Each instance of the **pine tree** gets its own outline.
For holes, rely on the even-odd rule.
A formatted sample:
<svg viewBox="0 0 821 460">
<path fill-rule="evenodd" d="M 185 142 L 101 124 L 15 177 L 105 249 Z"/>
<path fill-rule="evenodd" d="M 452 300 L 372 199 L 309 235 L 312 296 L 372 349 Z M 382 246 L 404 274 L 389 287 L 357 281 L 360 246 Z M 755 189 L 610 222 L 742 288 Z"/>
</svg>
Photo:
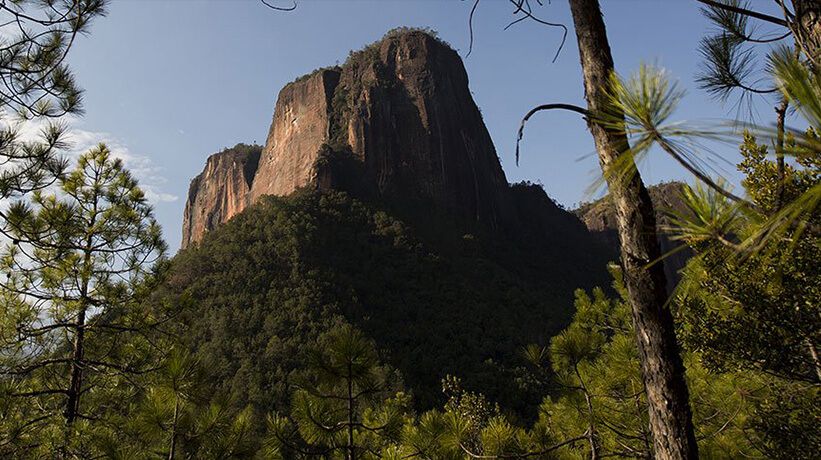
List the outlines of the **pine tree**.
<svg viewBox="0 0 821 460">
<path fill-rule="evenodd" d="M 392 385 L 390 372 L 379 365 L 373 346 L 361 333 L 346 325 L 329 332 L 323 346 L 311 351 L 308 360 L 308 374 L 298 382 L 293 397 L 291 417 L 274 413 L 268 417 L 268 453 L 271 458 L 343 458 L 347 460 L 380 458 L 381 450 L 399 442 L 404 414 L 409 410 L 410 399 L 402 392 L 389 396 Z"/>
<path fill-rule="evenodd" d="M 17 0 L 0 4 L 0 12 L 4 19 L 0 27 L 0 128 L 0 162 L 3 166 L 0 176 L 0 200 L 45 187 L 53 183 L 66 165 L 60 156 L 60 151 L 65 145 L 65 125 L 58 123 L 47 123 L 37 140 L 20 139 L 19 120 L 54 120 L 66 115 L 78 115 L 82 113 L 82 93 L 66 63 L 66 57 L 78 36 L 87 33 L 92 20 L 105 14 L 106 0 Z M 0 213 L 0 232 L 5 230 L 5 213 Z"/>
<path fill-rule="evenodd" d="M 119 431 L 110 433 L 100 441 L 100 450 L 109 458 L 167 460 L 197 458 L 221 460 L 252 458 L 258 449 L 250 407 L 237 412 L 223 396 L 210 392 L 207 383 L 208 375 L 197 360 L 193 359 L 188 353 L 178 351 L 173 344 L 167 344 L 171 351 L 166 353 L 160 368 L 147 379 L 138 399 L 129 406 L 117 424 Z"/>
<path fill-rule="evenodd" d="M 76 169 L 60 178 L 58 193 L 34 192 L 30 201 L 16 201 L 8 210 L 8 227 L 12 240 L 4 249 L 0 263 L 4 278 L 0 283 L 3 306 L 0 315 L 0 394 L 7 410 L 0 421 L 0 451 L 33 457 L 54 455 L 64 458 L 83 457 L 91 450 L 89 435 L 124 401 L 116 399 L 134 395 L 134 379 L 157 366 L 157 355 L 145 333 L 155 317 L 141 301 L 146 281 L 152 279 L 154 264 L 163 258 L 165 246 L 150 206 L 121 161 L 113 158 L 104 144 L 79 157 Z"/>
</svg>

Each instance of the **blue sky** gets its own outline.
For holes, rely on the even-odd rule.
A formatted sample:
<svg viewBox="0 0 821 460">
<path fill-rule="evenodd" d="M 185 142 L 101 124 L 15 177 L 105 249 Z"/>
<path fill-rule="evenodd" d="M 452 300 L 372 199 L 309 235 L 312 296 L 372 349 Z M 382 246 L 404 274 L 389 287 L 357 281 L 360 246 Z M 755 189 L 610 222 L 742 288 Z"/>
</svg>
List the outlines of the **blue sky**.
<svg viewBox="0 0 821 460">
<path fill-rule="evenodd" d="M 107 17 L 99 19 L 72 51 L 69 62 L 85 92 L 85 117 L 75 124 L 78 142 L 99 140 L 111 143 L 149 191 L 173 254 L 179 246 L 183 209 L 190 180 L 202 170 L 207 156 L 239 142 L 264 143 L 278 93 L 284 84 L 316 68 L 344 62 L 349 52 L 375 41 L 392 28 L 404 25 L 430 27 L 465 57 L 469 43 L 468 17 L 473 1 L 405 0 L 390 1 L 298 0 L 298 9 L 288 13 L 272 11 L 256 0 L 114 0 Z M 514 17 L 512 5 L 504 0 L 481 0 L 474 17 L 474 51 L 465 61 L 473 94 L 488 126 L 509 181 L 540 181 L 549 195 L 567 207 L 591 198 L 584 193 L 597 176 L 598 165 L 592 143 L 583 121 L 574 115 L 561 113 L 539 114 L 527 126 L 519 167 L 514 164 L 515 134 L 522 116 L 535 105 L 552 101 L 584 105 L 579 59 L 567 4 L 560 0 L 535 8 L 536 15 L 569 26 L 568 40 L 555 63 L 550 62 L 561 40 L 561 30 L 527 22 L 502 30 Z M 669 70 L 688 91 L 676 118 L 692 120 L 716 119 L 736 114 L 730 107 L 710 99 L 693 83 L 700 61 L 697 44 L 710 27 L 694 0 L 602 0 L 602 6 L 618 72 L 628 74 L 643 62 L 655 62 Z M 690 180 L 688 174 L 669 160 L 657 154 L 643 164 L 642 171 L 648 184 L 673 179 Z M 762 121 L 770 122 L 773 102 L 760 97 L 754 102 Z M 731 176 L 736 156 L 729 146 L 722 154 L 728 163 L 716 165 Z M 774 2 L 754 1 L 755 7 L 768 12 Z"/>
</svg>

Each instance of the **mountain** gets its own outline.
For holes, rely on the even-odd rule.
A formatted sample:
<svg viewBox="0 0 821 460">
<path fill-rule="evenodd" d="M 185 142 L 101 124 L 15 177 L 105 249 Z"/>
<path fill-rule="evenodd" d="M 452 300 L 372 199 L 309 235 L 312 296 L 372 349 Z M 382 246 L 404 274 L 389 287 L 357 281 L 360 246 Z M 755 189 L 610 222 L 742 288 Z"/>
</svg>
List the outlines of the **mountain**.
<svg viewBox="0 0 821 460">
<path fill-rule="evenodd" d="M 385 362 L 399 371 L 421 409 L 440 403 L 439 381 L 449 373 L 462 377 L 466 386 L 532 416 L 544 391 L 521 374 L 520 348 L 529 343 L 545 343 L 571 321 L 575 289 L 610 285 L 605 266 L 615 252 L 588 232 L 581 220 L 552 201 L 540 186 L 528 183 L 508 184 L 481 115 L 470 94 L 466 72 L 457 52 L 424 30 L 400 30 L 351 55 L 342 67 L 320 69 L 291 83 L 280 91 L 265 147 L 239 145 L 209 157 L 204 172 L 193 180 L 185 210 L 184 247 L 172 262 L 168 281 L 158 295 L 160 301 L 178 308 L 177 328 L 191 352 L 213 372 L 213 389 L 229 392 L 239 404 L 250 404 L 263 412 L 286 405 L 290 382 L 316 338 L 339 322 L 353 324 L 375 341 Z"/>
<path fill-rule="evenodd" d="M 672 292 L 681 277 L 679 272 L 693 255 L 692 250 L 688 247 L 681 248 L 683 243 L 675 241 L 668 229 L 672 226 L 672 214 L 686 212 L 686 206 L 681 196 L 681 190 L 686 184 L 675 181 L 648 187 L 648 191 L 655 210 L 658 238 L 662 253 L 666 255 L 663 262 L 667 283 L 668 292 Z M 618 251 L 620 243 L 617 228 L 615 209 L 608 195 L 594 202 L 585 204 L 573 212 L 585 225 L 590 232 L 603 242 Z"/>
<path fill-rule="evenodd" d="M 436 207 L 446 209 L 491 227 L 514 226 L 516 219 L 506 179 L 480 112 L 470 94 L 467 75 L 458 53 L 442 42 L 422 30 L 394 34 L 351 55 L 342 67 L 320 69 L 285 86 L 279 93 L 266 142 L 258 159 L 233 149 L 211 156 L 202 174 L 192 181 L 184 218 L 183 248 L 200 239 L 204 232 L 215 228 L 264 195 L 287 195 L 304 186 L 343 189 L 362 197 L 375 197 L 406 209 Z"/>
</svg>

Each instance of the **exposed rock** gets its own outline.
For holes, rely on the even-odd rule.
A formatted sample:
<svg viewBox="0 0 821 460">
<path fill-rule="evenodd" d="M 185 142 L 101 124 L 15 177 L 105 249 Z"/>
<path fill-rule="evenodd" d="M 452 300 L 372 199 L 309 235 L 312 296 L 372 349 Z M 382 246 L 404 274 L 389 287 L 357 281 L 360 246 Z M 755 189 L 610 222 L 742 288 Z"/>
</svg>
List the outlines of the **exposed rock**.
<svg viewBox="0 0 821 460">
<path fill-rule="evenodd" d="M 467 75 L 459 55 L 448 46 L 426 33 L 410 32 L 389 37 L 353 55 L 343 67 L 339 85 L 334 98 L 334 109 L 340 131 L 334 133 L 334 140 L 347 144 L 365 167 L 367 181 L 380 197 L 391 202 L 428 202 L 456 211 L 464 217 L 484 223 L 492 228 L 501 225 L 513 217 L 507 191 L 508 186 L 491 139 L 469 90 Z"/>
<path fill-rule="evenodd" d="M 339 71 L 332 69 L 321 69 L 284 87 L 279 94 L 270 128 L 250 194 L 250 203 L 256 202 L 262 195 L 288 195 L 298 188 L 314 183 L 316 176 L 315 166 L 320 148 L 329 139 L 331 127 L 331 102 L 334 90 L 339 82 Z"/>
<path fill-rule="evenodd" d="M 212 158 L 201 175 L 193 181 L 186 210 L 183 248 L 202 238 L 203 233 L 226 221 L 264 195 L 288 195 L 302 186 L 344 190 L 359 198 L 379 200 L 403 216 L 424 217 L 434 210 L 443 214 L 451 213 L 490 229 L 521 233 L 521 223 L 545 220 L 544 200 L 529 200 L 536 208 L 524 209 L 509 186 L 480 112 L 470 93 L 466 71 L 458 54 L 446 44 L 423 31 L 404 31 L 389 34 L 380 41 L 352 54 L 343 66 L 318 70 L 287 85 L 279 94 L 267 139 L 248 189 L 236 176 L 238 165 Z M 542 221 L 537 227 L 549 231 Z M 558 214 L 567 214 L 564 209 L 557 209 Z"/>
<path fill-rule="evenodd" d="M 191 181 L 189 192 L 184 211 L 182 245 L 183 249 L 199 239 L 205 232 L 213 229 L 243 210 L 248 204 L 248 196 L 260 157 L 261 147 L 239 144 L 234 147 L 212 155 L 207 160 L 205 170 Z"/>
<path fill-rule="evenodd" d="M 664 267 L 667 278 L 668 293 L 672 291 L 680 279 L 679 272 L 693 254 L 689 248 L 680 250 L 681 242 L 674 241 L 669 231 L 664 230 L 672 225 L 671 212 L 681 213 L 685 211 L 686 207 L 681 196 L 682 187 L 688 187 L 682 182 L 670 182 L 656 185 L 648 188 L 655 210 L 659 240 L 661 247 L 662 254 L 666 254 L 664 261 Z M 582 206 L 574 212 L 584 223 L 590 232 L 618 251 L 620 243 L 617 228 L 615 210 L 608 196 Z"/>
</svg>

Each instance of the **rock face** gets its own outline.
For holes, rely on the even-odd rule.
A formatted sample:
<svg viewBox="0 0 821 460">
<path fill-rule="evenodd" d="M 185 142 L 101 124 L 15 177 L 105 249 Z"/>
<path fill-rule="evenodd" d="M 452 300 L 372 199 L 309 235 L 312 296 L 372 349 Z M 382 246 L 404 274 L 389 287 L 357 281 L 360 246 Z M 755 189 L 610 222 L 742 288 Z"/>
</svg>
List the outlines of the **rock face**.
<svg viewBox="0 0 821 460">
<path fill-rule="evenodd" d="M 420 201 L 433 203 L 457 211 L 465 217 L 496 227 L 512 217 L 507 192 L 507 182 L 481 115 L 470 94 L 467 75 L 461 60 L 454 50 L 427 34 L 415 32 L 388 38 L 353 55 L 343 68 L 334 102 L 340 131 L 334 133 L 335 139 L 349 145 L 356 158 L 363 163 L 370 186 L 379 196 L 392 201 Z"/>
<path fill-rule="evenodd" d="M 331 129 L 331 103 L 335 89 L 339 81 L 340 71 L 323 69 L 288 85 L 280 91 L 273 118 L 250 194 L 250 202 L 254 202 L 264 195 L 287 195 L 299 187 L 307 186 L 315 181 L 317 156 L 322 145 L 328 141 Z"/>
<path fill-rule="evenodd" d="M 191 181 L 184 212 L 182 248 L 186 247 L 198 239 L 207 231 L 215 228 L 243 210 L 248 204 L 249 193 L 254 175 L 256 171 L 262 147 L 239 144 L 234 147 L 212 155 L 208 158 L 203 172 Z"/>
<path fill-rule="evenodd" d="M 420 30 L 392 34 L 352 55 L 342 67 L 321 69 L 286 86 L 279 94 L 268 136 L 257 167 L 249 167 L 256 159 L 223 153 L 209 158 L 205 171 L 192 182 L 185 213 L 183 248 L 199 240 L 205 232 L 224 222 L 263 195 L 287 195 L 300 187 L 311 186 L 346 190 L 361 198 L 375 199 L 399 208 L 425 210 L 434 207 L 480 223 L 492 229 L 512 225 L 517 219 L 507 181 L 480 113 L 469 91 L 467 75 L 459 55 L 443 42 Z"/>
<path fill-rule="evenodd" d="M 664 230 L 672 224 L 670 212 L 684 212 L 686 208 L 681 196 L 681 190 L 688 185 L 678 182 L 671 182 L 649 187 L 648 190 L 655 209 L 659 240 L 662 254 L 669 254 L 664 260 L 664 267 L 667 280 L 668 293 L 672 291 L 680 279 L 679 271 L 686 265 L 693 252 L 688 248 L 674 252 L 682 243 L 674 241 L 670 233 Z M 615 210 L 608 198 L 604 198 L 583 206 L 573 212 L 583 221 L 590 232 L 618 251 L 620 243 L 617 228 Z"/>
</svg>

